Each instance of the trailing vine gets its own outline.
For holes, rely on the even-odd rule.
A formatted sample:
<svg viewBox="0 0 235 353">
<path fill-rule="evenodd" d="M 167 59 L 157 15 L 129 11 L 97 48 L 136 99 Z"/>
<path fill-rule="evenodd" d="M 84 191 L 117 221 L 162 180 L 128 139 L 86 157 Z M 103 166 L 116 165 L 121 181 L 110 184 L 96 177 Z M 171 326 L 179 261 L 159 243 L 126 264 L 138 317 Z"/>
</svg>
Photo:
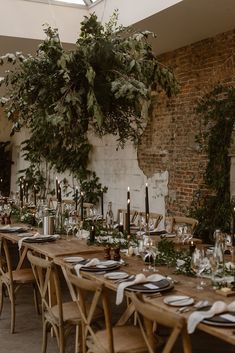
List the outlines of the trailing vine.
<svg viewBox="0 0 235 353">
<path fill-rule="evenodd" d="M 212 235 L 216 228 L 229 232 L 230 230 L 232 205 L 230 199 L 230 166 L 229 149 L 231 144 L 232 136 L 235 120 L 235 88 L 222 85 L 217 85 L 213 90 L 201 99 L 197 107 L 197 111 L 204 121 L 204 131 L 198 139 L 206 150 L 208 157 L 208 162 L 204 177 L 204 180 L 208 190 L 207 192 L 198 192 L 192 205 L 192 215 L 199 220 L 199 226 L 197 230 L 198 234 L 207 238 L 207 240 L 212 238 Z"/>
</svg>

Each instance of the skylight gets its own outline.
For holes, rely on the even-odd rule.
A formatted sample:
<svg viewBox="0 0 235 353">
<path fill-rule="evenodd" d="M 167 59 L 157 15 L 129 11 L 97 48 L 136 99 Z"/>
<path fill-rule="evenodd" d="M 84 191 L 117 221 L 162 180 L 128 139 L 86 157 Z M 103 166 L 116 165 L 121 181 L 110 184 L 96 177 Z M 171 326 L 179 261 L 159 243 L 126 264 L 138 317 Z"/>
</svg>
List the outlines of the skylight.
<svg viewBox="0 0 235 353">
<path fill-rule="evenodd" d="M 64 5 L 72 6 L 75 5 L 89 6 L 96 2 L 100 0 L 24 0 L 26 1 L 41 2 L 50 4 Z"/>
</svg>

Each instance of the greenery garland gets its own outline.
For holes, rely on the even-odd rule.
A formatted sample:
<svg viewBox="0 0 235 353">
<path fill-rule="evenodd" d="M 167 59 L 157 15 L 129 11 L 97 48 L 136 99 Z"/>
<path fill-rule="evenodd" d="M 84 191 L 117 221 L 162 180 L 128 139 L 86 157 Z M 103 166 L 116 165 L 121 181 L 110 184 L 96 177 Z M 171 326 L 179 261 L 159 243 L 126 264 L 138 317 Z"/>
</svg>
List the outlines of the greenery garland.
<svg viewBox="0 0 235 353">
<path fill-rule="evenodd" d="M 213 232 L 219 228 L 226 232 L 230 232 L 231 217 L 232 207 L 230 199 L 230 163 L 229 152 L 235 120 L 235 88 L 222 85 L 217 85 L 213 90 L 201 99 L 197 107 L 197 111 L 204 121 L 204 132 L 197 138 L 207 153 L 208 157 L 208 162 L 204 178 L 208 191 L 203 193 L 200 189 L 196 194 L 192 206 L 191 215 L 199 220 L 199 225 L 196 233 L 207 240 L 212 239 Z"/>
</svg>

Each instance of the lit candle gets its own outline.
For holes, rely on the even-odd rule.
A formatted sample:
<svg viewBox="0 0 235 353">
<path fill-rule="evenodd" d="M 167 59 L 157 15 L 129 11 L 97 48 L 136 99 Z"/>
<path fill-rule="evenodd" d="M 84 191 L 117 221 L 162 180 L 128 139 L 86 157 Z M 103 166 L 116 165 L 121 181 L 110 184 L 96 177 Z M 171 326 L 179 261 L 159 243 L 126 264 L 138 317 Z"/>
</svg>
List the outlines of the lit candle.
<svg viewBox="0 0 235 353">
<path fill-rule="evenodd" d="M 81 219 L 83 222 L 83 213 L 84 213 L 83 209 L 84 195 L 82 191 L 81 193 Z"/>
<path fill-rule="evenodd" d="M 145 192 L 145 211 L 146 223 L 148 223 L 149 215 L 149 204 L 148 189 L 148 183 L 146 183 Z"/>
<path fill-rule="evenodd" d="M 232 237 L 232 245 L 235 246 L 235 206 L 233 209 L 233 223 L 232 234 L 233 232 Z"/>
<path fill-rule="evenodd" d="M 102 218 L 104 215 L 104 205 L 103 194 L 103 190 L 102 188 L 101 197 L 101 210 Z"/>
<path fill-rule="evenodd" d="M 127 224 L 126 229 L 129 236 L 130 234 L 130 199 L 128 199 L 127 202 Z"/>
<path fill-rule="evenodd" d="M 3 180 L 1 177 L 0 182 L 0 196 L 3 191 Z"/>
<path fill-rule="evenodd" d="M 58 202 L 58 190 L 59 186 L 58 179 L 56 176 L 56 196 Z"/>
<path fill-rule="evenodd" d="M 34 184 L 33 188 L 34 198 L 34 205 L 36 206 L 37 203 L 35 202 L 37 202 L 36 197 L 36 187 Z"/>
<path fill-rule="evenodd" d="M 58 183 L 58 202 L 61 203 L 62 202 L 61 189 L 60 183 Z"/>
<path fill-rule="evenodd" d="M 127 192 L 127 200 L 130 199 L 130 187 L 128 185 Z"/>
<path fill-rule="evenodd" d="M 191 241 L 190 243 L 189 250 L 191 256 L 195 250 L 196 247 L 193 241 Z"/>
<path fill-rule="evenodd" d="M 20 179 L 20 207 L 23 207 L 23 186 L 22 179 Z"/>
<path fill-rule="evenodd" d="M 76 187 L 75 196 L 75 209 L 77 212 L 78 200 L 78 187 Z"/>
<path fill-rule="evenodd" d="M 28 182 L 26 182 L 25 185 L 25 191 L 26 203 L 28 203 Z"/>
</svg>

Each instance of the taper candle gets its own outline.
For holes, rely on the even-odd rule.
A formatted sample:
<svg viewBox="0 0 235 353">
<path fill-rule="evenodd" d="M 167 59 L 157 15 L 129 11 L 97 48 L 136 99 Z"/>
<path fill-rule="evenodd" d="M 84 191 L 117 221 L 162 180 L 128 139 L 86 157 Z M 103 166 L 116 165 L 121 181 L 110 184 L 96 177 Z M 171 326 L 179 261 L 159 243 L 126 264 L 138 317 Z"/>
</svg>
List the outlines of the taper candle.
<svg viewBox="0 0 235 353">
<path fill-rule="evenodd" d="M 146 183 L 145 192 L 145 213 L 146 223 L 148 222 L 149 214 L 149 204 L 148 189 L 148 183 Z"/>
<path fill-rule="evenodd" d="M 81 193 L 81 219 L 83 222 L 83 212 L 84 214 L 83 208 L 84 196 L 82 191 Z"/>
<path fill-rule="evenodd" d="M 33 188 L 34 200 L 34 204 L 36 207 L 37 202 L 36 197 L 36 187 L 34 184 Z"/>
<path fill-rule="evenodd" d="M 233 209 L 233 220 L 232 235 L 232 245 L 235 246 L 235 206 Z"/>
<path fill-rule="evenodd" d="M 75 209 L 77 212 L 78 200 L 78 187 L 76 187 L 75 196 Z"/>
<path fill-rule="evenodd" d="M 129 236 L 130 234 L 130 199 L 128 199 L 127 202 L 127 224 L 126 229 Z"/>
<path fill-rule="evenodd" d="M 103 194 L 103 190 L 102 188 L 101 197 L 101 212 L 102 218 L 104 215 L 104 203 Z"/>
<path fill-rule="evenodd" d="M 59 186 L 58 179 L 56 176 L 56 196 L 58 202 L 58 190 Z"/>
</svg>

